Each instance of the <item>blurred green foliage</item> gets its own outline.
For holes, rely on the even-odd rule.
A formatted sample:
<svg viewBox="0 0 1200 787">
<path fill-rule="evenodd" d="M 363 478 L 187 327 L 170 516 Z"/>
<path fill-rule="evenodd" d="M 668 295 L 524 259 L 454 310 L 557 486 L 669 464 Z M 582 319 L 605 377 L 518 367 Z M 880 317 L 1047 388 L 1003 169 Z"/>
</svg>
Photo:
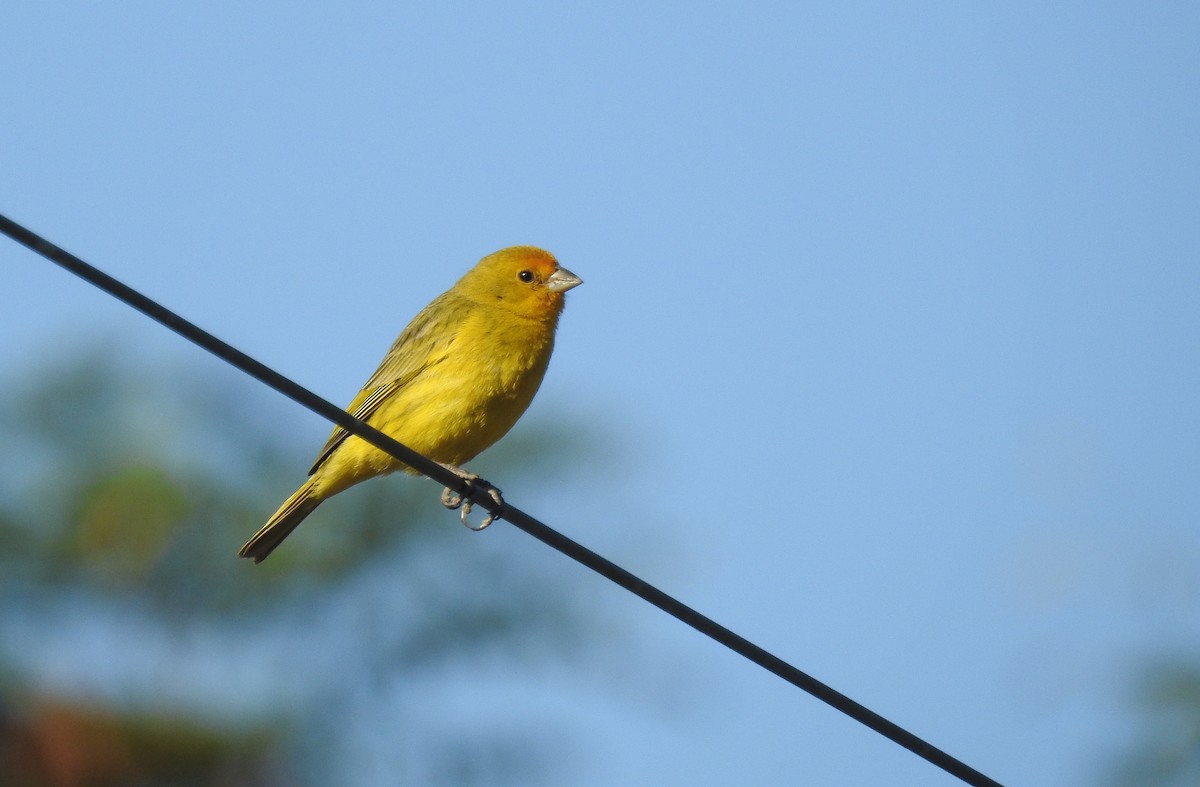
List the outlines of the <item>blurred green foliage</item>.
<svg viewBox="0 0 1200 787">
<path fill-rule="evenodd" d="M 347 784 L 388 768 L 398 783 L 528 783 L 553 774 L 560 737 L 541 747 L 520 734 L 476 729 L 459 741 L 445 738 L 453 722 L 428 688 L 449 671 L 465 672 L 485 699 L 497 672 L 473 672 L 476 662 L 533 675 L 584 639 L 583 610 L 555 588 L 555 570 L 543 551 L 496 536 L 468 534 L 437 502 L 439 490 L 427 480 L 393 478 L 365 483 L 324 506 L 261 567 L 236 558 L 237 549 L 301 480 L 326 431 L 309 428 L 299 408 L 232 375 L 123 361 L 117 349 L 94 346 L 5 383 L 0 401 L 0 455 L 7 470 L 0 483 L 0 769 L 22 785 L 127 784 Z M 585 447 L 578 429 L 523 424 L 488 456 L 508 480 L 564 464 Z M 363 755 L 362 718 L 376 739 Z M 479 701 L 493 719 L 495 706 Z"/>
<path fill-rule="evenodd" d="M 1200 784 L 1200 665 L 1194 660 L 1172 660 L 1147 665 L 1143 670 L 1136 693 L 1139 733 L 1127 748 L 1117 766 L 1113 783 L 1121 787 L 1182 787 Z"/>
</svg>

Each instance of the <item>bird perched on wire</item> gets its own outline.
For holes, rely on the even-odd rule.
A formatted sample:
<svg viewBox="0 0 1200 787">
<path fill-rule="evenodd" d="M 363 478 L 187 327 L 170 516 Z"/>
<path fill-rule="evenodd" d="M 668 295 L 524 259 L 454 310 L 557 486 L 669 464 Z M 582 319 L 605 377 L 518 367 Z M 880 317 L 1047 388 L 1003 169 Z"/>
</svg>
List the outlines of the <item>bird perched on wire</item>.
<svg viewBox="0 0 1200 787">
<path fill-rule="evenodd" d="M 515 246 L 488 255 L 416 316 L 392 345 L 380 365 L 348 407 L 350 413 L 416 451 L 444 465 L 469 481 L 478 478 L 458 467 L 503 437 L 529 406 L 542 381 L 549 362 L 565 292 L 583 281 L 558 263 L 550 253 L 532 246 Z M 337 427 L 309 471 L 309 479 L 289 497 L 261 529 L 241 548 L 240 555 L 261 563 L 322 501 L 368 478 L 399 470 L 417 473 L 379 448 Z M 447 490 L 441 500 L 451 508 L 464 501 Z M 492 496 L 502 505 L 497 491 Z"/>
</svg>

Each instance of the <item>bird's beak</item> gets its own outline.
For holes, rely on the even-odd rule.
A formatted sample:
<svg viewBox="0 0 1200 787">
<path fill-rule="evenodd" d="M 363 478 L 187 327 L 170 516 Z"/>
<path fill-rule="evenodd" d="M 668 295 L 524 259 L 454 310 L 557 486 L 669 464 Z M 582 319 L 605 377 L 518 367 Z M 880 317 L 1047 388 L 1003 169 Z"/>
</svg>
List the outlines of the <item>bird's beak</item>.
<svg viewBox="0 0 1200 787">
<path fill-rule="evenodd" d="M 565 268 L 559 267 L 550 275 L 546 281 L 546 288 L 553 292 L 564 292 L 583 283 L 582 279 L 575 275 Z"/>
</svg>

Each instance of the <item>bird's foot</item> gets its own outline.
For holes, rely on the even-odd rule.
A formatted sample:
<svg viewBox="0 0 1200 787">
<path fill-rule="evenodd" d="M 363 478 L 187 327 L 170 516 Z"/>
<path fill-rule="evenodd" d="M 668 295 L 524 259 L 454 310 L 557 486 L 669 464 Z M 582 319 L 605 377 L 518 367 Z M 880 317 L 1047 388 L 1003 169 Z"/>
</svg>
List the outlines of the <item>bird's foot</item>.
<svg viewBox="0 0 1200 787">
<path fill-rule="evenodd" d="M 463 479 L 466 489 L 461 493 L 449 487 L 444 488 L 441 497 L 441 503 L 450 510 L 459 509 L 462 524 L 471 530 L 480 532 L 502 516 L 505 504 L 499 489 L 477 475 L 452 465 L 442 465 Z M 495 512 L 490 514 L 478 525 L 472 525 L 469 520 L 469 515 L 473 505 L 469 499 L 476 486 L 485 487 L 488 494 L 496 504 L 497 508 Z"/>
</svg>

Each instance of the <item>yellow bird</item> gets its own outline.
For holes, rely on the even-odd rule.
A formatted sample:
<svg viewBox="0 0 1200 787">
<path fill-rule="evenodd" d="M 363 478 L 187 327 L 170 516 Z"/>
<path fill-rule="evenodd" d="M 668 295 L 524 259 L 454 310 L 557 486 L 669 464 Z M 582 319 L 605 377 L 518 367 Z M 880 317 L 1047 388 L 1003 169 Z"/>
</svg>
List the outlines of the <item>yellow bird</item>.
<svg viewBox="0 0 1200 787">
<path fill-rule="evenodd" d="M 549 362 L 565 292 L 583 281 L 558 263 L 550 253 L 532 246 L 515 246 L 487 255 L 452 287 L 422 310 L 392 345 L 380 365 L 348 407 L 349 412 L 407 446 L 469 478 L 474 477 L 458 468 L 504 436 L 529 406 L 542 381 Z M 261 529 L 241 548 L 240 555 L 261 563 L 322 501 L 368 478 L 401 470 L 416 475 L 415 471 L 374 446 L 336 427 L 309 472 L 309 479 L 289 497 Z"/>
</svg>

